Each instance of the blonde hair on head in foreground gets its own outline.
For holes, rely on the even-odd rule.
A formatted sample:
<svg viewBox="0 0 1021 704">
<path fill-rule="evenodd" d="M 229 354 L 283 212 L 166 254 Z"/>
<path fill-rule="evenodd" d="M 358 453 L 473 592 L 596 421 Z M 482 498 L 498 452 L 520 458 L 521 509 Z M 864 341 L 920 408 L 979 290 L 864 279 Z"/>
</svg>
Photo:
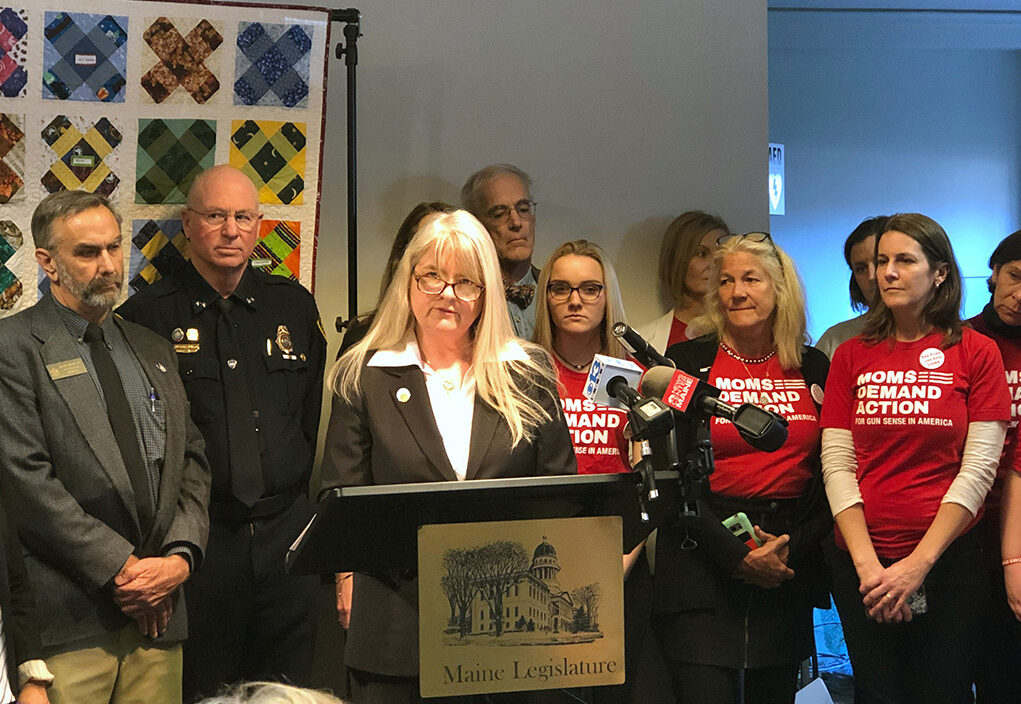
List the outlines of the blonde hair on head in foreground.
<svg viewBox="0 0 1021 704">
<path fill-rule="evenodd" d="M 203 700 L 200 704 L 345 704 L 342 700 L 325 691 L 301 688 L 279 683 L 263 682 L 249 682 L 236 685 L 214 697 Z"/>
</svg>

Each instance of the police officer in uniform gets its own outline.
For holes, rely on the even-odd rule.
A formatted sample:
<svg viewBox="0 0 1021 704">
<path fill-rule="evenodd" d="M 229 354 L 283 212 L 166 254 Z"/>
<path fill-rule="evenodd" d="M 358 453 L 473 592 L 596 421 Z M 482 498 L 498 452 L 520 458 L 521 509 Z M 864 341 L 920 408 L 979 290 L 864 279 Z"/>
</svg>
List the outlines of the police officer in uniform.
<svg viewBox="0 0 1021 704">
<path fill-rule="evenodd" d="M 188 583 L 189 637 L 184 650 L 184 700 L 215 694 L 221 685 L 243 680 L 286 680 L 297 685 L 307 684 L 312 658 L 316 578 L 285 575 L 285 553 L 313 513 L 307 494 L 319 424 L 326 343 L 314 298 L 304 287 L 285 278 L 256 271 L 248 264 L 261 219 L 256 188 L 243 172 L 221 164 L 197 176 L 182 214 L 183 229 L 189 241 L 190 263 L 185 269 L 140 291 L 118 310 L 122 316 L 148 327 L 174 343 L 193 418 L 204 435 L 213 477 L 210 536 L 204 563 Z"/>
</svg>

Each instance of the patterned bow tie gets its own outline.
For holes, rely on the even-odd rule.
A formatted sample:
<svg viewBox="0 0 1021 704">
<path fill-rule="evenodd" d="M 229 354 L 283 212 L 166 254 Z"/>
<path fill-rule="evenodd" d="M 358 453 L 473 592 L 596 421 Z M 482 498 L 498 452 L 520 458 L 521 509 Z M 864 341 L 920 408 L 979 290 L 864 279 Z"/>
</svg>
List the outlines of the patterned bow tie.
<svg viewBox="0 0 1021 704">
<path fill-rule="evenodd" d="M 522 309 L 528 308 L 534 296 L 535 288 L 533 284 L 516 285 L 510 285 L 505 287 L 505 292 L 507 300 L 513 303 Z"/>
</svg>

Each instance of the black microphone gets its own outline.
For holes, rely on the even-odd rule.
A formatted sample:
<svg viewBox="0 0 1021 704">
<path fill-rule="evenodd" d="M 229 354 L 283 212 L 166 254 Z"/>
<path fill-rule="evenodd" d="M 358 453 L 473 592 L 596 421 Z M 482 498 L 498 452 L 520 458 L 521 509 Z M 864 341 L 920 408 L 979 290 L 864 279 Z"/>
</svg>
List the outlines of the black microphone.
<svg viewBox="0 0 1021 704">
<path fill-rule="evenodd" d="M 680 370 L 662 366 L 654 366 L 644 374 L 639 384 L 640 393 L 659 399 L 675 410 L 689 415 L 695 410 L 731 421 L 743 439 L 754 448 L 767 452 L 773 452 L 782 447 L 788 436 L 788 421 L 783 416 L 749 403 L 735 407 L 718 399 L 721 390 Z"/>
<path fill-rule="evenodd" d="M 674 362 L 660 354 L 635 330 L 623 322 L 616 322 L 612 329 L 612 334 L 617 338 L 623 341 L 635 358 L 645 367 L 663 366 L 668 367 L 675 367 Z"/>
</svg>

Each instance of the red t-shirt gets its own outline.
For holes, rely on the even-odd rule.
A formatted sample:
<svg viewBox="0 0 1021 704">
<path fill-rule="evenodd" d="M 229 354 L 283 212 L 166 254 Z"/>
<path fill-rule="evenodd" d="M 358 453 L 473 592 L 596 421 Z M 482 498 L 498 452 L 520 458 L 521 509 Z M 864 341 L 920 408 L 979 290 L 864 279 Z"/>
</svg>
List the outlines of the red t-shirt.
<svg viewBox="0 0 1021 704">
<path fill-rule="evenodd" d="M 996 480 L 986 499 L 987 520 L 992 520 L 998 523 L 1003 484 L 1007 473 L 1012 470 L 1021 474 L 1021 459 L 1017 452 L 1018 430 L 1018 414 L 1021 398 L 1021 338 L 1008 338 L 999 336 L 988 328 L 981 314 L 967 321 L 974 329 L 993 340 L 1001 352 L 1011 399 L 1011 418 L 1008 428 L 1003 453 L 998 467 Z"/>
<path fill-rule="evenodd" d="M 570 369 L 562 364 L 559 359 L 555 359 L 559 382 L 560 399 L 575 450 L 579 474 L 613 473 L 630 471 L 628 441 L 624 438 L 623 431 L 627 418 L 626 411 L 602 406 L 584 397 L 583 390 L 588 374 Z"/>
<path fill-rule="evenodd" d="M 911 552 L 929 527 L 944 496 L 959 471 L 969 422 L 981 421 L 1007 421 L 1010 417 L 1010 404 L 1001 356 L 995 344 L 988 338 L 966 327 L 960 343 L 941 350 L 942 333 L 936 332 L 914 342 L 884 342 L 869 346 L 858 335 L 837 348 L 831 364 L 822 416 L 822 427 L 851 430 L 857 461 L 857 475 L 867 527 L 878 556 L 898 560 Z M 837 544 L 847 549 L 838 530 Z"/>
<path fill-rule="evenodd" d="M 715 417 L 711 420 L 710 429 L 716 469 L 710 476 L 710 487 L 714 493 L 745 497 L 796 498 L 804 493 L 812 477 L 812 464 L 819 450 L 820 438 L 817 410 L 800 369 L 783 370 L 775 356 L 761 363 L 742 362 L 721 349 L 717 353 L 709 374 L 709 383 L 721 389 L 721 400 L 735 406 L 748 401 L 784 416 L 789 422 L 787 441 L 778 451 L 770 453 L 757 450 L 742 439 L 730 421 Z"/>
<path fill-rule="evenodd" d="M 673 319 L 666 346 L 667 349 L 674 344 L 688 340 L 686 333 L 687 327 L 687 323 L 683 322 L 675 317 Z"/>
</svg>

